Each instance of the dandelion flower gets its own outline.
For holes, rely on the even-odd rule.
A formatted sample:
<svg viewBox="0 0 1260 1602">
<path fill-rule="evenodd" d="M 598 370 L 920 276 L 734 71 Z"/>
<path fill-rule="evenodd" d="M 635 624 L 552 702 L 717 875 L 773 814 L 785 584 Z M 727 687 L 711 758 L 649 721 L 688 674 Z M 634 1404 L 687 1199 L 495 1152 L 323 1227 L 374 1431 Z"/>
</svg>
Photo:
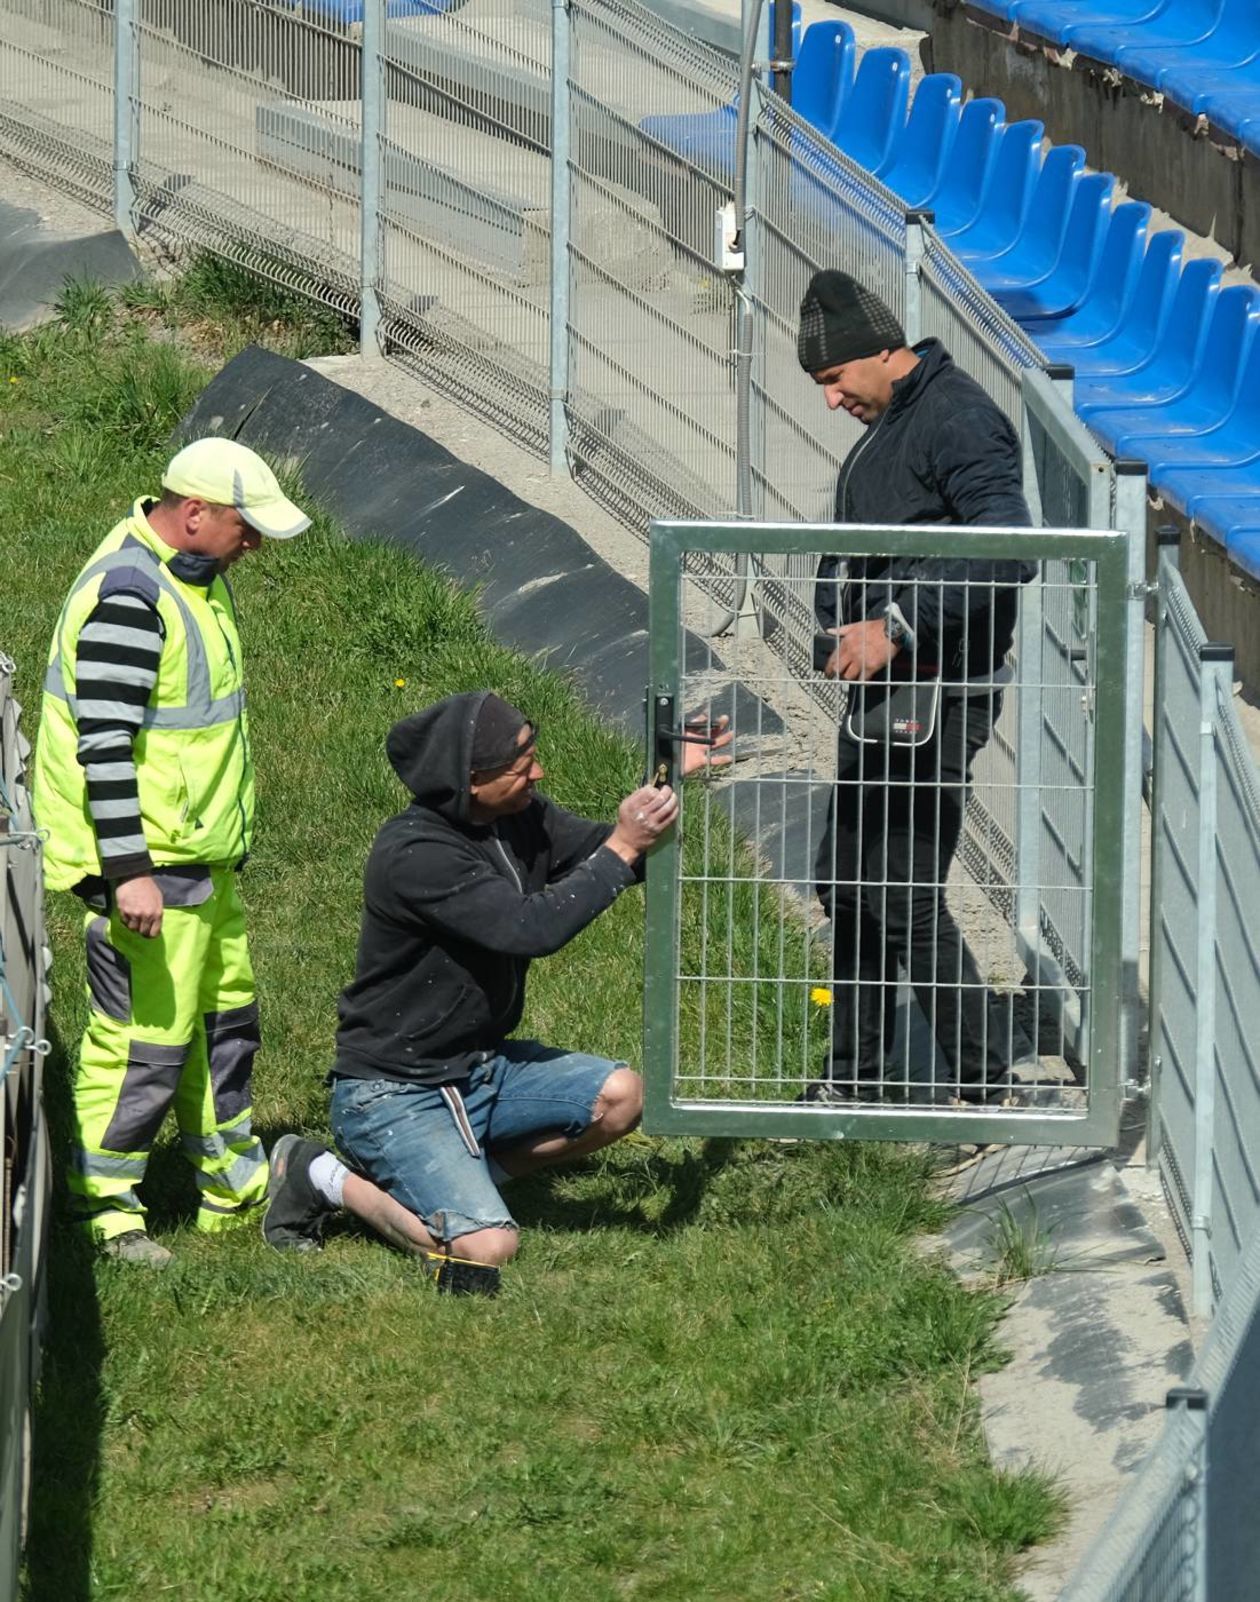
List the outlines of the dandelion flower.
<svg viewBox="0 0 1260 1602">
<path fill-rule="evenodd" d="M 397 688 L 401 688 L 405 687 L 407 681 L 403 678 L 399 677 L 394 680 L 394 686 Z"/>
<path fill-rule="evenodd" d="M 810 999 L 817 1005 L 823 1007 L 830 1006 L 833 1000 L 831 991 L 824 987 L 813 987 L 810 992 Z"/>
</svg>

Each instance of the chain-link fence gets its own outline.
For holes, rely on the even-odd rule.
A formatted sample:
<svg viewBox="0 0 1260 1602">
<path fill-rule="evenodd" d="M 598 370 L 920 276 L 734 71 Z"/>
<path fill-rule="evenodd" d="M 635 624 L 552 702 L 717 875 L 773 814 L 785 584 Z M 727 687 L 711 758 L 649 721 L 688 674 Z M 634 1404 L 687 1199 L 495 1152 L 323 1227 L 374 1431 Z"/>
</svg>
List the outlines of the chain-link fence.
<svg viewBox="0 0 1260 1602">
<path fill-rule="evenodd" d="M 16 1597 L 20 1541 L 29 1486 L 30 1401 L 38 1364 L 45 1295 L 44 1270 L 49 1194 L 49 1160 L 42 1106 L 42 1062 L 48 1046 L 44 1038 L 45 984 L 41 847 L 32 819 L 25 775 L 30 748 L 19 726 L 20 708 L 11 696 L 12 661 L 0 654 L 0 1117 L 3 1123 L 3 1189 L 0 1193 L 0 1596 Z"/>
</svg>

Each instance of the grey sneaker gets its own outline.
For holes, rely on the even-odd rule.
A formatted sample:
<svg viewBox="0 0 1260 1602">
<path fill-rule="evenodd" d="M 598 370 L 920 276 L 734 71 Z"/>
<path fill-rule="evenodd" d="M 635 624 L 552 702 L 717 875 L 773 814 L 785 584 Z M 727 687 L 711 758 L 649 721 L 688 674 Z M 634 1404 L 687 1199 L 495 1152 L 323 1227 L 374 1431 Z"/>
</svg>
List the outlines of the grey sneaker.
<svg viewBox="0 0 1260 1602">
<path fill-rule="evenodd" d="M 110 1238 L 101 1243 L 100 1249 L 103 1255 L 117 1261 L 136 1264 L 153 1269 L 164 1269 L 172 1260 L 172 1253 L 155 1241 L 143 1229 L 135 1229 Z"/>
<path fill-rule="evenodd" d="M 328 1150 L 318 1142 L 288 1133 L 277 1141 L 270 1154 L 266 1208 L 262 1220 L 262 1234 L 267 1243 L 276 1249 L 307 1252 L 321 1249 L 324 1218 L 333 1210 L 313 1186 L 309 1177 L 310 1163 Z"/>
</svg>

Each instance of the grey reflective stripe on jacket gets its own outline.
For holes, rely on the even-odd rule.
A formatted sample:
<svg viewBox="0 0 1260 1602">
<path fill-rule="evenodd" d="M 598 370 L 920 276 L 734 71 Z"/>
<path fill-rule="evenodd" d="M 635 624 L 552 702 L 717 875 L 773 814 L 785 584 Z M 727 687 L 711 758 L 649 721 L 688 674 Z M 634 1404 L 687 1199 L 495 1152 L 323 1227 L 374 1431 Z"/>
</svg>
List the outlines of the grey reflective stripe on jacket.
<svg viewBox="0 0 1260 1602">
<path fill-rule="evenodd" d="M 238 720 L 244 707 L 244 694 L 240 689 L 220 698 L 212 698 L 209 666 L 201 630 L 191 609 L 165 575 L 161 561 L 140 541 L 133 541 L 89 566 L 72 588 L 63 607 L 63 619 L 73 597 L 96 577 L 116 569 L 135 566 L 138 556 L 148 557 L 154 569 L 153 577 L 180 611 L 186 637 L 187 681 L 185 706 L 180 707 L 146 708 L 141 721 L 144 729 L 195 729 Z M 79 719 L 77 699 L 67 691 L 62 661 L 61 637 L 62 623 L 58 621 L 57 650 L 47 670 L 44 683 L 45 692 L 67 703 L 77 725 Z"/>
</svg>

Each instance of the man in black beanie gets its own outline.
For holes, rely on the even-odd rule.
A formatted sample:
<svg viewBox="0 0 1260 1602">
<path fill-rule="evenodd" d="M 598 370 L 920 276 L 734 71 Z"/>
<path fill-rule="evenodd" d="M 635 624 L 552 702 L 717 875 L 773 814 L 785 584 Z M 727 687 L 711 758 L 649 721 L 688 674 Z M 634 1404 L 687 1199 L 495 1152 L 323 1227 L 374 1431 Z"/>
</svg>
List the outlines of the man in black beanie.
<svg viewBox="0 0 1260 1602">
<path fill-rule="evenodd" d="M 889 555 L 863 558 L 823 557 L 817 574 L 815 668 L 853 684 L 841 729 L 836 789 L 816 868 L 818 894 L 833 923 L 833 1040 L 821 1078 L 806 1089 L 807 1100 L 904 1100 L 921 1074 L 892 1053 L 899 969 L 904 967 L 949 1070 L 948 1091 L 966 1103 L 982 1104 L 1008 1095 L 1012 1055 L 1023 1055 L 1008 1008 L 989 992 L 946 901 L 946 882 L 959 841 L 972 765 L 1000 714 L 1021 585 L 1036 572 L 1028 563 Z M 801 305 L 798 358 L 832 411 L 843 409 L 866 429 L 841 466 L 834 500 L 837 524 L 1028 526 L 1019 443 L 1009 420 L 934 338 L 908 347 L 898 320 L 879 298 L 846 272 L 816 272 Z"/>
<path fill-rule="evenodd" d="M 641 786 L 622 802 L 613 825 L 576 817 L 538 793 L 537 730 L 524 714 L 490 691 L 453 695 L 394 725 L 387 739 L 388 758 L 412 797 L 410 806 L 383 825 L 369 854 L 355 977 L 340 999 L 331 1120 L 340 1157 L 310 1139 L 284 1135 L 273 1150 L 264 1237 L 280 1250 L 317 1248 L 327 1214 L 342 1206 L 428 1266 L 440 1289 L 492 1293 L 517 1246 L 517 1227 L 499 1190 L 506 1179 L 583 1156 L 619 1139 L 637 1125 L 642 1107 L 641 1078 L 626 1063 L 511 1038 L 522 1017 L 529 962 L 559 950 L 643 876 L 643 854 L 674 824 L 679 804 L 670 787 Z M 704 765 L 730 738 L 721 719 L 710 744 L 683 745 L 682 774 Z"/>
</svg>

